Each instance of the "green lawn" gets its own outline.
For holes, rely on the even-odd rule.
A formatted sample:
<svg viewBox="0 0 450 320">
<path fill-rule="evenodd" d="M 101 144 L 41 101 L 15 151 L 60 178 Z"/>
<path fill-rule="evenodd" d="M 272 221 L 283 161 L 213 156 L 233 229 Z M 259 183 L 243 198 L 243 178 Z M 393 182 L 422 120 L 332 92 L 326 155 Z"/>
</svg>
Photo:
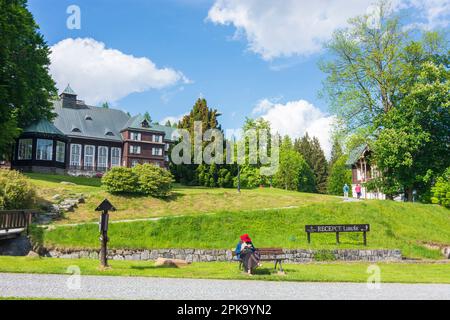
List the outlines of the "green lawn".
<svg viewBox="0 0 450 320">
<path fill-rule="evenodd" d="M 311 204 L 297 209 L 241 212 L 224 212 L 216 214 L 165 218 L 158 221 L 140 221 L 129 223 L 116 223 L 110 225 L 109 234 L 111 241 L 109 247 L 119 249 L 188 248 L 221 249 L 229 249 L 234 247 L 240 234 L 249 233 L 258 247 L 306 248 L 321 249 L 350 248 L 363 249 L 362 235 L 358 233 L 341 234 L 341 246 L 335 245 L 335 234 L 312 234 L 312 244 L 308 245 L 304 228 L 307 224 L 323 224 L 370 223 L 372 229 L 368 236 L 368 248 L 383 249 L 401 249 L 405 257 L 438 259 L 442 258 L 439 251 L 427 249 L 423 243 L 450 244 L 450 211 L 436 206 L 413 204 L 404 204 L 381 201 L 370 201 L 372 202 Z M 49 248 L 70 248 L 75 249 L 98 248 L 98 226 L 94 224 L 71 227 L 65 226 L 45 231 L 42 236 L 43 244 Z"/>
<path fill-rule="evenodd" d="M 324 282 L 367 282 L 369 275 L 367 271 L 369 264 L 356 263 L 347 264 L 341 263 L 325 264 L 285 265 L 286 276 L 277 275 L 272 269 L 272 264 L 265 264 L 254 277 L 250 277 L 240 272 L 236 263 L 229 262 L 205 263 L 195 263 L 186 267 L 180 268 L 155 267 L 152 262 L 110 261 L 111 270 L 99 271 L 99 261 L 82 259 L 78 260 L 0 257 L 0 272 L 9 273 L 66 274 L 68 266 L 79 266 L 82 275 L 127 276 L 134 276 L 178 278 L 225 279 L 283 281 Z M 381 270 L 381 280 L 385 283 L 450 283 L 450 264 L 378 264 Z"/>
<path fill-rule="evenodd" d="M 218 249 L 229 249 L 235 246 L 239 235 L 249 232 L 258 247 L 336 249 L 335 234 L 312 234 L 312 245 L 307 244 L 304 226 L 310 224 L 371 224 L 371 231 L 368 235 L 368 248 L 379 249 L 400 249 L 407 258 L 442 259 L 440 251 L 427 248 L 424 244 L 450 245 L 450 210 L 438 206 L 384 201 L 370 201 L 347 203 L 336 197 L 323 195 L 298 193 L 275 189 L 243 190 L 242 195 L 231 189 L 208 189 L 176 186 L 170 199 L 162 200 L 149 197 L 128 197 L 111 195 L 101 188 L 99 179 L 79 178 L 52 175 L 28 174 L 38 191 L 42 201 L 48 201 L 56 194 L 67 196 L 74 193 L 84 193 L 87 197 L 87 202 L 58 222 L 56 229 L 49 229 L 36 236 L 47 248 L 69 248 L 73 249 L 98 248 L 98 226 L 94 224 L 83 224 L 75 227 L 61 226 L 68 223 L 80 223 L 98 221 L 98 213 L 94 210 L 104 198 L 109 198 L 119 211 L 111 213 L 111 220 L 134 219 L 157 217 L 166 217 L 158 221 L 136 221 L 129 223 L 115 223 L 110 226 L 110 247 L 120 249 L 193 248 Z M 342 234 L 340 248 L 362 249 L 362 234 Z M 62 181 L 74 182 L 75 186 L 62 185 Z M 278 209 L 286 207 L 296 207 L 291 209 Z"/>
<path fill-rule="evenodd" d="M 46 203 L 52 202 L 52 197 L 57 194 L 70 199 L 70 195 L 83 193 L 87 198 L 86 204 L 82 204 L 74 213 L 68 213 L 63 220 L 59 221 L 60 224 L 85 222 L 98 220 L 98 215 L 94 209 L 107 197 L 118 209 L 110 219 L 115 220 L 136 219 L 180 215 L 197 215 L 207 213 L 218 212 L 222 210 L 233 211 L 240 211 L 270 208 L 280 208 L 292 206 L 303 206 L 314 203 L 335 203 L 340 202 L 339 198 L 331 196 L 314 194 L 307 194 L 274 189 L 243 190 L 239 195 L 235 189 L 215 189 L 175 186 L 172 195 L 169 199 L 158 199 L 149 197 L 118 196 L 109 194 L 101 186 L 100 179 L 94 178 L 85 178 L 32 173 L 27 175 L 35 185 L 41 202 Z M 64 181 L 75 183 L 75 186 L 60 184 Z"/>
</svg>

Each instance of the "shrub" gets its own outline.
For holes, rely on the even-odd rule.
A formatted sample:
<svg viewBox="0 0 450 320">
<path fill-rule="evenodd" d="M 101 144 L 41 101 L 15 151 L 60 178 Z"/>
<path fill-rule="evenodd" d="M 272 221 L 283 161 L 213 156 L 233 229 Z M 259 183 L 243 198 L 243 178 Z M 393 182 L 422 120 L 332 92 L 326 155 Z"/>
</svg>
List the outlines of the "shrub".
<svg viewBox="0 0 450 320">
<path fill-rule="evenodd" d="M 33 186 L 25 176 L 20 173 L 16 171 L 4 170 L 0 170 L 0 209 L 5 210 L 28 209 L 33 207 L 36 201 L 36 194 Z"/>
<path fill-rule="evenodd" d="M 155 197 L 165 197 L 169 195 L 171 190 L 172 184 L 174 180 L 172 174 L 167 170 L 153 165 L 147 164 L 142 165 L 138 165 L 132 169 L 133 173 L 137 176 L 139 188 L 139 192 L 143 194 L 148 195 Z"/>
<path fill-rule="evenodd" d="M 106 188 L 107 191 L 111 193 L 116 193 L 120 194 L 127 193 L 131 194 L 139 192 L 138 178 L 133 170 L 129 168 L 121 167 L 115 167 L 106 173 L 102 178 L 102 183 Z"/>
<path fill-rule="evenodd" d="M 450 168 L 448 168 L 442 177 L 438 178 L 438 179 L 435 185 L 432 189 L 432 201 L 434 204 L 438 204 L 448 208 L 450 208 Z"/>
</svg>

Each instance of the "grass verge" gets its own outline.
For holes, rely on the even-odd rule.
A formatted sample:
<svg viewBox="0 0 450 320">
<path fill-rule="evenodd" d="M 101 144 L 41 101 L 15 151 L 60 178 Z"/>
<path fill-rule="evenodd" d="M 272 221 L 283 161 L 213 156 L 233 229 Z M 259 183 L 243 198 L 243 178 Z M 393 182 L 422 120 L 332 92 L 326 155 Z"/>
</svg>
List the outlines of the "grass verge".
<svg viewBox="0 0 450 320">
<path fill-rule="evenodd" d="M 153 262 L 110 261 L 111 270 L 99 271 L 99 261 L 84 259 L 74 260 L 39 258 L 28 258 L 0 257 L 0 272 L 7 273 L 52 274 L 66 274 L 69 266 L 79 266 L 82 275 L 121 276 L 175 278 L 242 280 L 290 281 L 311 282 L 351 282 L 362 283 L 367 282 L 370 275 L 367 271 L 370 265 L 362 263 L 340 263 L 293 265 L 285 265 L 286 276 L 281 276 L 276 274 L 273 270 L 273 265 L 268 263 L 258 270 L 254 277 L 249 277 L 240 272 L 236 263 L 229 262 L 197 263 L 181 268 L 154 267 Z M 381 271 L 381 279 L 383 283 L 435 283 L 450 284 L 450 264 L 402 264 L 378 264 Z"/>
<path fill-rule="evenodd" d="M 371 225 L 371 231 L 368 235 L 368 249 L 400 249 L 405 257 L 412 258 L 439 259 L 444 258 L 439 251 L 425 247 L 423 243 L 450 244 L 450 211 L 437 206 L 388 202 L 384 201 L 371 201 L 356 203 L 335 203 L 311 204 L 297 209 L 241 212 L 225 212 L 212 215 L 202 215 L 167 218 L 157 221 L 141 221 L 111 224 L 109 229 L 110 247 L 117 249 L 197 248 L 208 249 L 229 249 L 234 248 L 240 235 L 246 233 L 251 235 L 257 247 L 279 247 L 288 249 L 307 248 L 319 250 L 330 250 L 339 248 L 352 249 L 367 249 L 363 245 L 362 233 L 341 233 L 341 243 L 338 247 L 335 242 L 335 234 L 312 234 L 312 245 L 307 244 L 305 225 L 314 224 L 360 224 L 367 223 Z M 93 224 L 71 227 L 59 227 L 53 230 L 47 230 L 42 236 L 42 241 L 47 248 L 73 249 L 97 249 L 99 245 L 98 236 L 98 226 Z"/>
</svg>

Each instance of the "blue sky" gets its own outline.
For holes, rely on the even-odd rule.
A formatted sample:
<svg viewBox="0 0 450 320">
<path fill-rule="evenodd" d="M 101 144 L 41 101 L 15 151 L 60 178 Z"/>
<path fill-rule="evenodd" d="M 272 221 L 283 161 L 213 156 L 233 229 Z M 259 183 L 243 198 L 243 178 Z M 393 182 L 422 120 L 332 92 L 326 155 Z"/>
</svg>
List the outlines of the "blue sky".
<svg viewBox="0 0 450 320">
<path fill-rule="evenodd" d="M 272 121 L 276 130 L 296 136 L 303 135 L 307 130 L 318 136 L 328 152 L 329 127 L 332 120 L 326 102 L 317 97 L 324 77 L 316 64 L 322 56 L 321 43 L 329 39 L 334 29 L 345 26 L 345 21 L 351 16 L 367 13 L 371 0 L 348 1 L 326 0 L 312 4 L 308 1 L 288 0 L 281 2 L 265 0 L 79 0 L 29 0 L 29 7 L 53 51 L 51 71 L 60 89 L 68 83 L 89 103 L 96 104 L 106 101 L 133 114 L 149 111 L 154 121 L 160 121 L 169 117 L 177 118 L 188 112 L 198 97 L 205 97 L 210 107 L 218 108 L 223 115 L 220 121 L 224 128 L 240 128 L 246 116 L 263 116 Z M 450 6 L 449 1 L 434 0 L 430 2 L 395 1 L 394 7 L 400 10 L 406 5 L 416 16 L 410 20 L 429 28 L 448 28 Z M 71 15 L 66 12 L 70 5 L 79 6 L 81 14 L 81 29 L 68 29 L 67 20 Z"/>
</svg>

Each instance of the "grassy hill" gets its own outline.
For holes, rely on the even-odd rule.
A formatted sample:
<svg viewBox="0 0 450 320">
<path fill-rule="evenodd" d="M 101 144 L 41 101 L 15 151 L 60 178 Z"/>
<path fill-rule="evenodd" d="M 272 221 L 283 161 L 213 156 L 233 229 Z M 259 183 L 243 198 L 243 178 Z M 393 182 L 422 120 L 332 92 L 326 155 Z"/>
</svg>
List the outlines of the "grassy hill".
<svg viewBox="0 0 450 320">
<path fill-rule="evenodd" d="M 27 174 L 36 187 L 41 203 L 53 202 L 52 197 L 59 194 L 63 198 L 69 198 L 75 194 L 83 194 L 87 197 L 86 203 L 79 206 L 75 213 L 68 213 L 59 223 L 80 223 L 98 220 L 98 214 L 94 209 L 107 197 L 119 210 L 112 215 L 111 220 L 137 219 L 181 215 L 193 215 L 217 212 L 224 210 L 231 211 L 238 211 L 288 207 L 293 206 L 303 206 L 314 203 L 337 203 L 341 201 L 338 197 L 314 194 L 305 194 L 274 189 L 242 190 L 241 195 L 232 189 L 211 189 L 175 186 L 172 197 L 162 200 L 149 197 L 117 196 L 109 194 L 101 187 L 100 179 L 96 179 L 40 174 Z M 65 185 L 60 182 L 71 182 L 77 185 Z"/>
<path fill-rule="evenodd" d="M 368 247 L 380 249 L 399 248 L 405 256 L 413 258 L 423 258 L 440 259 L 440 252 L 425 247 L 424 243 L 450 244 L 450 216 L 448 211 L 439 207 L 374 201 L 369 203 L 313 204 L 296 209 L 242 212 L 224 212 L 216 214 L 166 218 L 158 221 L 143 221 L 112 224 L 109 232 L 111 240 L 110 248 L 204 248 L 221 249 L 234 247 L 240 234 L 249 233 L 259 247 L 307 248 L 320 249 L 351 248 L 363 248 L 361 234 L 341 234 L 341 246 L 335 245 L 335 234 L 313 234 L 311 246 L 307 243 L 304 228 L 305 224 L 370 223 L 373 230 L 368 234 Z M 70 227 L 60 227 L 43 233 L 43 241 L 47 247 L 70 248 L 98 248 L 98 226 L 93 224 Z"/>
<path fill-rule="evenodd" d="M 102 189 L 98 179 L 92 179 L 30 174 L 33 182 L 38 188 L 42 201 L 49 201 L 56 193 L 67 197 L 72 193 L 84 193 L 87 197 L 87 203 L 82 205 L 73 213 L 69 213 L 57 226 L 43 232 L 39 236 L 46 247 L 69 248 L 98 248 L 98 225 L 83 222 L 98 221 L 98 213 L 93 210 L 106 196 L 119 210 L 111 214 L 112 220 L 164 217 L 157 221 L 137 221 L 113 223 L 110 227 L 110 247 L 119 249 L 188 248 L 222 249 L 233 248 L 241 234 L 249 232 L 258 247 L 309 248 L 315 249 L 362 248 L 362 234 L 341 234 L 341 245 L 335 245 L 335 234 L 313 234 L 311 246 L 307 242 L 304 227 L 308 224 L 371 224 L 371 231 L 368 235 L 368 248 L 385 249 L 401 249 L 406 257 L 438 259 L 442 257 L 439 251 L 428 248 L 426 244 L 450 245 L 450 210 L 438 206 L 384 201 L 367 201 L 351 203 L 344 203 L 340 198 L 322 195 L 308 194 L 272 189 L 245 190 L 240 194 L 233 190 L 175 187 L 174 194 L 170 199 L 162 200 L 146 197 L 130 197 L 112 196 Z M 68 181 L 78 184 L 74 186 L 62 185 L 60 181 Z M 76 222 L 84 224 L 76 226 L 63 226 L 62 224 Z"/>
</svg>

